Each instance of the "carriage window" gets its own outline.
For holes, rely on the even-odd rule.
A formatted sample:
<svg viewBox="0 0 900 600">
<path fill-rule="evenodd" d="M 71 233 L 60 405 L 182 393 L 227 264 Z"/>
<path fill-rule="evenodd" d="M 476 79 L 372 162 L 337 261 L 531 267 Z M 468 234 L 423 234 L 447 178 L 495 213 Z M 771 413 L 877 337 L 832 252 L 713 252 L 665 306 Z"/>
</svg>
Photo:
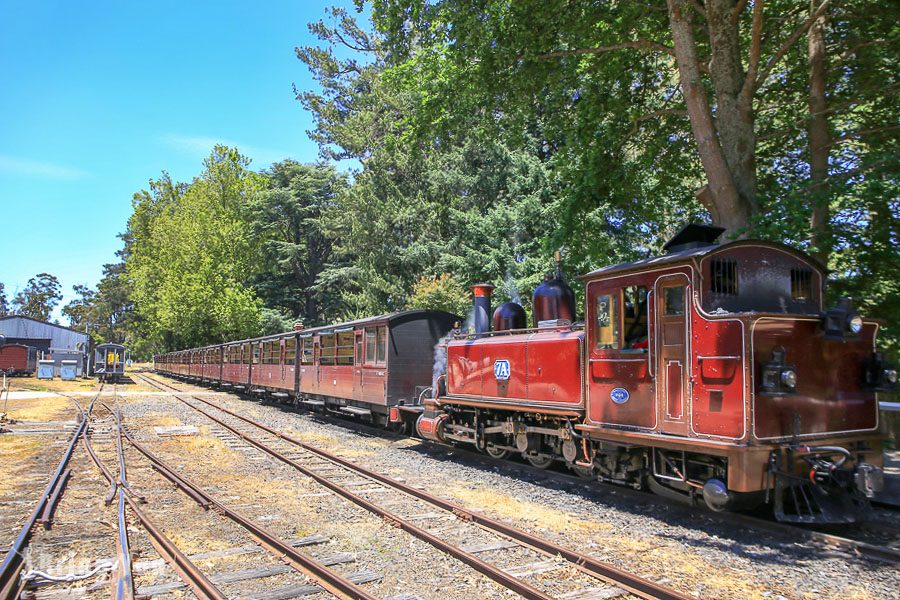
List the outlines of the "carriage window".
<svg viewBox="0 0 900 600">
<path fill-rule="evenodd" d="M 735 260 L 727 259 L 713 259 L 711 262 L 711 291 L 715 293 L 734 295 L 738 295 L 738 285 L 737 264 Z"/>
<path fill-rule="evenodd" d="M 335 341 L 336 336 L 333 334 L 327 334 L 320 336 L 320 352 L 319 363 L 322 365 L 330 365 L 334 364 Z"/>
<path fill-rule="evenodd" d="M 253 364 L 259 364 L 260 360 L 261 348 L 259 344 L 252 345 Z"/>
<path fill-rule="evenodd" d="M 251 356 L 250 345 L 244 345 L 241 352 L 242 360 L 243 364 L 250 364 Z"/>
<path fill-rule="evenodd" d="M 294 338 L 290 338 L 285 341 L 284 352 L 284 363 L 288 365 L 292 365 L 295 363 L 296 355 L 297 340 Z"/>
<path fill-rule="evenodd" d="M 385 363 L 387 351 L 387 326 L 379 326 L 377 330 L 376 357 L 378 363 L 381 364 Z"/>
<path fill-rule="evenodd" d="M 337 333 L 336 364 L 341 365 L 353 365 L 354 340 L 355 340 L 353 331 Z"/>
<path fill-rule="evenodd" d="M 664 305 L 665 303 L 664 314 L 667 316 L 673 316 L 684 315 L 685 311 L 685 287 L 682 286 L 664 288 Z"/>
<path fill-rule="evenodd" d="M 647 352 L 648 344 L 648 333 L 647 288 L 643 286 L 630 286 L 623 289 L 624 304 L 623 304 L 624 338 L 623 349 L 641 352 Z"/>
<path fill-rule="evenodd" d="M 790 269 L 791 285 L 791 295 L 794 300 L 810 300 L 813 298 L 812 287 L 812 271 L 807 269 Z"/>
<path fill-rule="evenodd" d="M 313 341 L 311 338 L 303 339 L 302 346 L 301 359 L 301 363 L 305 365 L 309 365 L 313 364 L 314 360 L 314 356 Z"/>
<path fill-rule="evenodd" d="M 596 349 L 618 349 L 619 345 L 619 301 L 618 294 L 614 295 L 606 294 L 595 297 L 596 321 Z"/>
<path fill-rule="evenodd" d="M 366 348 L 365 355 L 365 361 L 368 365 L 374 363 L 376 359 L 376 328 L 367 328 L 365 331 L 365 344 Z"/>
<path fill-rule="evenodd" d="M 279 343 L 275 341 L 266 342 L 264 348 L 264 353 L 263 358 L 264 364 L 278 364 L 280 361 L 280 347 Z"/>
</svg>

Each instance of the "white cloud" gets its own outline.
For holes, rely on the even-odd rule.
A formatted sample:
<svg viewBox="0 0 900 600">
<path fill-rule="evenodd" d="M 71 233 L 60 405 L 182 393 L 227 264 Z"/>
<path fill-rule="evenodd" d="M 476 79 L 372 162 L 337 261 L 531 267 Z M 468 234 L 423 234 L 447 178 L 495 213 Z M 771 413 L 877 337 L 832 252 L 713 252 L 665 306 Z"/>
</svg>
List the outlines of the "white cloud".
<svg viewBox="0 0 900 600">
<path fill-rule="evenodd" d="M 86 171 L 73 167 L 47 162 L 38 161 L 5 155 L 0 155 L 0 172 L 15 175 L 37 177 L 43 177 L 55 179 L 77 179 L 85 177 L 90 174 Z"/>
<path fill-rule="evenodd" d="M 259 147 L 228 139 L 197 135 L 165 135 L 162 139 L 166 144 L 175 149 L 200 159 L 207 157 L 217 143 L 236 148 L 244 155 L 252 159 L 254 167 L 263 167 L 290 157 L 291 153 L 281 150 Z"/>
</svg>

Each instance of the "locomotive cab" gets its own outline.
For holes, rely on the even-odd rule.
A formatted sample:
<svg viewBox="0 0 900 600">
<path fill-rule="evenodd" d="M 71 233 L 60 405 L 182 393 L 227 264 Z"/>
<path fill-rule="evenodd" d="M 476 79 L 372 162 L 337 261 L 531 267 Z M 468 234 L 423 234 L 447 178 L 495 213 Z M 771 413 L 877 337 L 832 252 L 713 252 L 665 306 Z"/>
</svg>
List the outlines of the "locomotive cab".
<svg viewBox="0 0 900 600">
<path fill-rule="evenodd" d="M 648 484 L 661 493 L 678 493 L 702 499 L 713 509 L 731 508 L 772 497 L 778 519 L 808 522 L 847 522 L 855 520 L 858 508 L 881 487 L 881 458 L 876 387 L 888 385 L 895 372 L 873 351 L 878 323 L 860 318 L 846 301 L 831 311 L 822 311 L 824 268 L 811 258 L 786 246 L 750 240 L 720 244 L 697 240 L 673 245 L 665 256 L 602 269 L 586 276 L 587 327 L 587 414 L 583 428 L 591 437 L 626 441 L 653 440 L 648 453 Z"/>
</svg>

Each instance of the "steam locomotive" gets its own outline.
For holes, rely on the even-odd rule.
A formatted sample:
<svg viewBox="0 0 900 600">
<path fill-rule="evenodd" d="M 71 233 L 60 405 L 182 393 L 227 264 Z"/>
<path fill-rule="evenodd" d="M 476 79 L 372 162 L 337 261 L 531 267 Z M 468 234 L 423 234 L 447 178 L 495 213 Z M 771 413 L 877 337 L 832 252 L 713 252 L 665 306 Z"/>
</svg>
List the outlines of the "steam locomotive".
<svg viewBox="0 0 900 600">
<path fill-rule="evenodd" d="M 665 255 L 603 268 L 582 276 L 585 291 L 584 322 L 577 321 L 575 295 L 558 269 L 534 291 L 532 328 L 519 304 L 505 303 L 491 313 L 491 285 L 474 285 L 474 331 L 459 329 L 459 317 L 438 311 L 414 311 L 154 357 L 158 371 L 217 385 L 231 385 L 316 409 L 349 415 L 388 427 L 406 426 L 425 439 L 447 444 L 469 444 L 497 459 L 518 455 L 539 469 L 562 463 L 580 475 L 652 491 L 722 511 L 772 504 L 777 520 L 810 523 L 849 523 L 858 520 L 884 481 L 877 392 L 895 389 L 897 373 L 874 348 L 879 322 L 862 318 L 847 299 L 823 310 L 824 267 L 808 255 L 781 244 L 749 240 L 717 243 L 722 229 L 691 224 L 666 244 Z"/>
</svg>

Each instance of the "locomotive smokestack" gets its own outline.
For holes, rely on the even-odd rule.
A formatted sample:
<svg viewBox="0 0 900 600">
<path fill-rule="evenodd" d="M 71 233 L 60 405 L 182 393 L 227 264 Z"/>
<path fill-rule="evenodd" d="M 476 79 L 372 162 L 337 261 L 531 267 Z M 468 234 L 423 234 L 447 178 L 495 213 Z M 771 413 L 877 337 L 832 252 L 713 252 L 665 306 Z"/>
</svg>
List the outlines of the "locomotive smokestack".
<svg viewBox="0 0 900 600">
<path fill-rule="evenodd" d="M 474 297 L 474 323 L 475 333 L 484 333 L 490 331 L 491 308 L 491 294 L 495 286 L 483 283 L 472 286 Z"/>
</svg>

